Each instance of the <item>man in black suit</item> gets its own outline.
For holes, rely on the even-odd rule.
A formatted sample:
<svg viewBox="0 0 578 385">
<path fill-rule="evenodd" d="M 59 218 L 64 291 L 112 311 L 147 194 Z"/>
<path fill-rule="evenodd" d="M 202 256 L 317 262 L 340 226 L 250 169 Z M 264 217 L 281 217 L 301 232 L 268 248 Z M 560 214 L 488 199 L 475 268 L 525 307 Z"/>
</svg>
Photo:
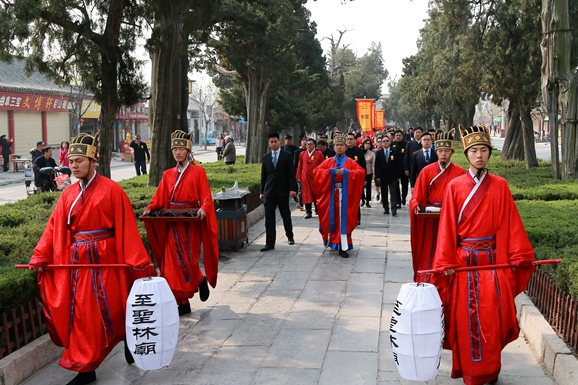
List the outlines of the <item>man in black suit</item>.
<svg viewBox="0 0 578 385">
<path fill-rule="evenodd" d="M 327 142 L 324 140 L 320 140 L 317 144 L 317 149 L 323 153 L 324 157 L 324 159 L 327 159 L 335 156 L 335 151 L 330 148 L 328 148 Z"/>
<path fill-rule="evenodd" d="M 298 169 L 300 154 L 301 152 L 306 151 L 306 137 L 304 133 L 299 136 L 299 143 L 300 147 L 295 150 L 292 155 L 293 159 L 294 169 L 296 170 Z M 297 181 L 297 195 L 293 198 L 297 203 L 296 207 L 301 210 L 305 210 L 302 203 L 301 186 L 300 181 Z"/>
<path fill-rule="evenodd" d="M 150 161 L 150 153 L 148 147 L 146 143 L 141 141 L 141 135 L 135 135 L 134 139 L 130 142 L 129 146 L 134 149 L 134 160 L 137 177 L 141 175 L 141 173 L 146 176 L 147 172 L 146 165 L 147 161 Z"/>
<path fill-rule="evenodd" d="M 382 203 L 384 210 L 384 214 L 389 214 L 389 207 L 387 198 L 388 188 L 389 190 L 392 216 L 397 216 L 397 207 L 400 201 L 398 182 L 404 172 L 403 167 L 403 158 L 399 152 L 395 149 L 391 148 L 391 139 L 387 136 L 383 136 L 382 141 L 383 149 L 376 152 L 375 167 L 375 182 L 380 184 L 382 197 Z"/>
<path fill-rule="evenodd" d="M 412 155 L 411 167 L 410 174 L 410 182 L 413 189 L 416 182 L 420 172 L 424 167 L 430 164 L 437 162 L 438 158 L 435 152 L 432 147 L 432 136 L 426 131 L 421 138 L 421 142 L 422 148 L 416 151 Z"/>
<path fill-rule="evenodd" d="M 271 151 L 263 156 L 262 162 L 260 195 L 260 199 L 264 202 L 265 212 L 266 242 L 265 246 L 259 250 L 263 252 L 274 249 L 276 237 L 276 217 L 275 213 L 276 207 L 278 207 L 282 218 L 287 238 L 290 245 L 294 244 L 293 232 L 291 214 L 289 207 L 289 197 L 296 197 L 297 185 L 295 175 L 295 170 L 292 157 L 290 153 L 280 149 L 280 141 L 278 133 L 269 133 L 269 146 Z"/>
<path fill-rule="evenodd" d="M 346 156 L 352 159 L 366 171 L 365 151 L 359 147 L 356 146 L 356 139 L 357 141 L 356 133 L 353 131 L 347 134 L 347 148 L 345 152 Z M 361 214 L 361 209 L 358 213 L 358 225 L 360 224 Z M 366 182 L 364 182 L 362 188 L 362 193 L 365 188 Z M 363 200 L 362 207 L 366 201 Z"/>
<path fill-rule="evenodd" d="M 284 138 L 284 142 L 285 142 L 283 146 L 281 146 L 282 149 L 291 153 L 291 155 L 295 154 L 293 153 L 299 148 L 293 144 L 293 136 L 289 134 L 286 134 Z"/>
<path fill-rule="evenodd" d="M 405 152 L 407 144 L 405 140 L 404 141 L 405 136 L 402 130 L 397 130 L 394 135 L 394 141 L 392 142 L 391 147 L 399 152 L 403 160 L 405 159 Z M 409 176 L 403 172 L 400 179 L 401 186 L 401 190 L 399 195 L 401 199 L 400 205 L 403 204 L 405 206 L 409 188 Z M 399 191 L 399 185 L 398 188 Z"/>
<path fill-rule="evenodd" d="M 416 151 L 422 148 L 421 142 L 421 138 L 423 133 L 423 129 L 419 126 L 414 129 L 414 134 L 413 139 L 407 142 L 406 148 L 404 156 L 404 170 L 405 174 L 409 177 L 411 168 L 411 162 L 413 161 L 412 154 Z M 413 189 L 415 181 L 414 179 L 414 183 L 409 183 Z M 411 182 L 411 177 L 409 181 Z"/>
</svg>

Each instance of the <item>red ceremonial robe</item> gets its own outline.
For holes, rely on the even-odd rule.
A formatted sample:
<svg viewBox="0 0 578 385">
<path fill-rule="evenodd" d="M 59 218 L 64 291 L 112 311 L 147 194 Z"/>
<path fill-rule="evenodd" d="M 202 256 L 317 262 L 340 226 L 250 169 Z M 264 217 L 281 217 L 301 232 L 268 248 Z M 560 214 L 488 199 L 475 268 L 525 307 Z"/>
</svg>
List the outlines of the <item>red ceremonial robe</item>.
<svg viewBox="0 0 578 385">
<path fill-rule="evenodd" d="M 434 277 L 436 286 L 443 291 L 447 285 L 444 303 L 446 329 L 444 347 L 452 350 L 452 378 L 462 378 L 466 385 L 479 385 L 494 380 L 499 374 L 501 367 L 501 350 L 510 342 L 518 338 L 519 332 L 514 301 L 515 296 L 524 290 L 534 268 L 531 263 L 534 259 L 534 253 L 506 181 L 500 177 L 486 173 L 475 192 L 473 175 L 469 172 L 450 181 L 443 201 L 438 238 L 438 246 L 434 259 L 433 268 L 442 270 L 463 266 L 478 266 L 496 264 L 509 264 L 515 267 L 464 272 L 457 272 L 449 277 L 439 273 Z"/>
<path fill-rule="evenodd" d="M 329 245 L 332 249 L 339 250 L 341 242 L 341 234 L 347 234 L 348 250 L 353 248 L 351 234 L 357 225 L 359 205 L 366 171 L 353 160 L 344 155 L 341 159 L 337 155 L 326 160 L 314 170 L 316 206 L 319 218 L 319 229 L 325 246 Z M 343 192 L 341 206 L 339 200 L 339 191 L 335 188 L 335 183 L 342 183 Z M 344 169 L 345 175 L 335 175 L 336 169 Z"/>
<path fill-rule="evenodd" d="M 450 181 L 458 176 L 463 175 L 465 172 L 462 168 L 452 163 L 448 164 L 445 170 L 442 170 L 438 161 L 423 168 L 418 177 L 415 185 L 412 191 L 412 197 L 409 203 L 410 207 L 411 237 L 412 258 L 415 282 L 429 282 L 429 276 L 418 276 L 417 271 L 422 270 L 431 269 L 433 258 L 436 248 L 439 222 L 439 218 L 418 218 L 415 212 L 415 207 L 420 206 L 422 210 L 426 206 L 431 206 L 442 207 L 444 194 Z"/>
<path fill-rule="evenodd" d="M 122 188 L 114 181 L 97 174 L 73 207 L 70 226 L 67 223 L 69 212 L 81 190 L 78 182 L 66 189 L 59 199 L 30 261 L 31 266 L 40 267 L 50 264 L 127 264 L 142 269 L 138 270 L 123 268 L 49 268 L 37 274 L 48 331 L 53 342 L 65 348 L 59 364 L 66 369 L 78 372 L 88 372 L 96 369 L 116 344 L 125 339 L 125 310 L 126 302 L 133 280 L 150 274 L 147 266 L 151 261 L 140 237 L 131 203 Z"/>
<path fill-rule="evenodd" d="M 308 155 L 308 150 L 300 152 L 299 157 L 300 157 L 295 177 L 301 181 L 302 199 L 302 204 L 308 204 L 315 201 L 314 188 L 314 181 L 313 170 L 325 160 L 322 152 L 318 150 L 314 150 L 311 156 Z"/>
<path fill-rule="evenodd" d="M 194 295 L 203 279 L 203 274 L 200 268 L 199 261 L 201 254 L 201 241 L 203 245 L 204 266 L 207 279 L 212 287 L 216 287 L 217 279 L 219 254 L 218 243 L 218 229 L 216 215 L 212 195 L 204 167 L 189 164 L 184 170 L 181 179 L 177 184 L 179 173 L 177 167 L 166 170 L 147 210 L 154 211 L 165 208 L 181 208 L 202 209 L 206 214 L 205 220 L 186 222 L 145 222 L 148 239 L 156 261 L 160 268 L 161 276 L 165 277 L 179 305 L 184 304 Z"/>
</svg>

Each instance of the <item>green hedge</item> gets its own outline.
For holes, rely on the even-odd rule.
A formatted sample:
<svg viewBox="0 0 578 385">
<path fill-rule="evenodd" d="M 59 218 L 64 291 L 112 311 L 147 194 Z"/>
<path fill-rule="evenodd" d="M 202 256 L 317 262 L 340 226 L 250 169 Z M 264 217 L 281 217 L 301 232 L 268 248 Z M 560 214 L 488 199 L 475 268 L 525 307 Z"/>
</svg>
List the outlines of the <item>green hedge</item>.
<svg viewBox="0 0 578 385">
<path fill-rule="evenodd" d="M 29 261 L 34 249 L 44 230 L 45 225 L 61 193 L 46 193 L 32 196 L 19 202 L 2 205 L 0 212 L 0 314 L 38 295 L 35 275 L 31 270 L 14 269 L 14 264 L 25 264 Z M 260 179 L 260 164 L 243 164 L 243 157 L 238 157 L 235 165 L 228 166 L 221 163 L 213 163 L 201 164 L 205 168 L 213 191 L 218 192 L 223 186 L 229 188 L 233 186 L 234 182 L 238 181 L 241 188 L 248 187 L 251 192 L 258 192 Z M 143 175 L 119 182 L 126 192 L 134 207 L 136 217 L 140 216 L 152 198 L 156 188 L 147 186 L 149 176 Z M 145 228 L 142 222 L 137 221 L 140 234 L 144 243 L 148 244 Z"/>
</svg>

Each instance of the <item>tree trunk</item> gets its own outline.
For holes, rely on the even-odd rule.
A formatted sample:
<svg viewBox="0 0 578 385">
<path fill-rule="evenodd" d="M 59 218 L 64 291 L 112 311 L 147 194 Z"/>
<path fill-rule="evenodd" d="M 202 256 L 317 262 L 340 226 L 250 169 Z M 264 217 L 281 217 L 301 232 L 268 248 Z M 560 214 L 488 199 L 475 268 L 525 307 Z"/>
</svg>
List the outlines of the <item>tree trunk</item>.
<svg viewBox="0 0 578 385">
<path fill-rule="evenodd" d="M 524 148 L 522 130 L 518 105 L 511 100 L 508 109 L 508 126 L 506 131 L 506 135 L 501 156 L 501 160 L 512 160 L 510 159 L 520 160 L 524 160 Z"/>
<path fill-rule="evenodd" d="M 550 129 L 550 138 L 552 158 L 552 173 L 554 179 L 560 179 L 560 171 L 558 165 L 558 107 L 562 105 L 562 118 L 565 123 L 562 129 L 562 179 L 578 179 L 578 173 L 576 133 L 577 114 L 576 97 L 576 85 L 570 65 L 570 59 L 572 43 L 572 38 L 569 26 L 569 9 L 567 0 L 543 0 L 541 14 L 543 39 L 541 43 L 542 61 L 541 71 L 542 77 L 542 94 L 548 110 Z"/>
<path fill-rule="evenodd" d="M 188 131 L 186 120 L 187 116 L 186 112 L 188 101 L 188 89 L 186 68 L 188 67 L 186 45 L 186 40 L 183 36 L 182 16 L 185 10 L 180 2 L 167 2 L 158 15 L 151 40 L 149 40 L 149 52 L 152 62 L 151 87 L 151 94 L 149 114 L 149 120 L 151 124 L 151 160 L 149 180 L 149 186 L 158 186 L 165 170 L 176 165 L 170 150 L 170 134 L 178 129 Z"/>
<path fill-rule="evenodd" d="M 522 134 L 524 154 L 526 169 L 528 169 L 539 166 L 538 164 L 535 147 L 535 140 L 533 128 L 533 124 L 531 116 L 531 108 L 527 107 L 522 103 L 520 103 L 521 107 L 523 105 L 525 106 L 520 108 L 522 120 Z"/>
<path fill-rule="evenodd" d="M 113 125 L 116 119 L 116 114 L 121 104 L 118 97 L 118 67 L 120 55 L 117 52 L 119 43 L 120 33 L 120 29 L 123 18 L 123 12 L 126 6 L 125 1 L 117 1 L 111 4 L 107 22 L 107 27 L 103 35 L 103 45 L 99 47 L 100 51 L 101 83 L 102 100 L 98 100 L 101 105 L 101 113 L 99 119 L 100 134 L 99 135 L 99 147 L 98 172 L 102 175 L 111 178 L 110 165 L 112 154 L 114 129 L 113 131 Z"/>
<path fill-rule="evenodd" d="M 247 108 L 247 138 L 245 159 L 245 163 L 260 163 L 264 154 L 267 150 L 267 141 L 268 133 L 265 128 L 266 111 L 270 82 L 261 71 L 253 69 L 248 69 L 248 80 L 244 87 L 245 89 Z"/>
</svg>

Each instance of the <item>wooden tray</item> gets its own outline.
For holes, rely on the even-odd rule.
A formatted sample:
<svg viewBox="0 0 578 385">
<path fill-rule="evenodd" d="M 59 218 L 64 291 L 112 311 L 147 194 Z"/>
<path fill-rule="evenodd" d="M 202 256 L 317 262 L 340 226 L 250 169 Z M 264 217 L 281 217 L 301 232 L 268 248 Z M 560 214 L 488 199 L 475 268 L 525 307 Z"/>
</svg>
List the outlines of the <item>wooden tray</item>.
<svg viewBox="0 0 578 385">
<path fill-rule="evenodd" d="M 180 209 L 162 209 L 155 212 L 140 216 L 138 220 L 145 222 L 193 222 L 201 220 L 199 216 L 193 216 L 187 215 L 192 212 L 195 212 L 199 209 L 187 208 L 182 208 Z M 160 215 L 150 215 L 160 212 Z M 166 215 L 170 213 L 173 215 Z"/>
<path fill-rule="evenodd" d="M 420 206 L 420 212 L 415 215 L 419 218 L 439 218 L 440 216 L 440 212 L 425 212 L 425 208 L 424 206 Z"/>
</svg>

